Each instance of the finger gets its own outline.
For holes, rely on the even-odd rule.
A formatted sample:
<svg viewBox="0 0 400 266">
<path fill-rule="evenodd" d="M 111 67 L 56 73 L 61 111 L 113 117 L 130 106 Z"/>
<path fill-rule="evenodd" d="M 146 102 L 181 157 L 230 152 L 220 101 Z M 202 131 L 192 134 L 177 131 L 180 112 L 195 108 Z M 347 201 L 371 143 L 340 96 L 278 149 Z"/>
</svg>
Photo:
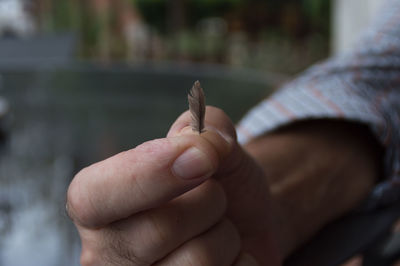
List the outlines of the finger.
<svg viewBox="0 0 400 266">
<path fill-rule="evenodd" d="M 230 221 L 225 219 L 205 233 L 191 240 L 183 245 L 166 257 L 157 263 L 156 266 L 183 266 L 187 265 L 196 266 L 201 266 L 205 265 L 210 266 L 225 266 L 232 265 L 240 250 L 240 237 L 236 229 Z"/>
<path fill-rule="evenodd" d="M 98 228 L 110 223 L 130 216 L 141 211 L 155 207 L 178 196 L 202 183 L 217 170 L 221 154 L 227 149 L 227 143 L 221 141 L 213 143 L 197 135 L 193 134 L 177 137 L 150 141 L 126 152 L 121 153 L 84 169 L 75 176 L 68 189 L 67 198 L 68 212 L 76 224 L 90 228 Z"/>
<path fill-rule="evenodd" d="M 101 231 L 101 236 L 95 236 L 85 235 L 88 240 L 96 238 L 99 240 L 83 243 L 86 250 L 90 249 L 102 253 L 107 252 L 107 256 L 111 260 L 118 261 L 124 258 L 128 261 L 139 261 L 149 265 L 159 260 L 175 249 L 194 237 L 206 231 L 221 220 L 226 208 L 226 201 L 223 189 L 215 180 L 210 179 L 194 189 L 184 194 L 178 198 L 159 208 L 143 212 L 124 220 L 115 223 Z M 98 230 L 91 233 L 99 235 Z M 125 243 L 122 245 L 117 243 Z"/>
<path fill-rule="evenodd" d="M 232 122 L 228 116 L 221 109 L 210 106 L 206 106 L 205 125 L 205 130 L 210 129 L 211 131 L 215 131 L 221 134 L 228 142 L 232 142 L 236 140 L 236 133 L 235 128 Z M 167 137 L 175 136 L 179 134 L 185 127 L 190 127 L 191 119 L 191 115 L 189 111 L 186 111 L 177 119 L 171 127 L 167 135 Z"/>
<path fill-rule="evenodd" d="M 205 127 L 205 132 L 199 135 L 214 145 L 216 145 L 224 140 L 229 144 L 229 148 L 222 156 L 221 163 L 218 172 L 219 176 L 230 176 L 231 173 L 236 172 L 238 168 L 242 168 L 243 162 L 248 157 L 236 140 L 236 130 L 231 120 L 221 109 L 210 106 L 206 106 Z M 191 115 L 189 111 L 186 111 L 180 116 L 171 127 L 168 133 L 168 137 L 192 134 L 197 134 L 192 132 L 190 124 L 191 122 Z"/>
<path fill-rule="evenodd" d="M 254 259 L 254 257 L 247 253 L 241 253 L 233 265 L 236 266 L 259 266 L 258 262 Z"/>
</svg>

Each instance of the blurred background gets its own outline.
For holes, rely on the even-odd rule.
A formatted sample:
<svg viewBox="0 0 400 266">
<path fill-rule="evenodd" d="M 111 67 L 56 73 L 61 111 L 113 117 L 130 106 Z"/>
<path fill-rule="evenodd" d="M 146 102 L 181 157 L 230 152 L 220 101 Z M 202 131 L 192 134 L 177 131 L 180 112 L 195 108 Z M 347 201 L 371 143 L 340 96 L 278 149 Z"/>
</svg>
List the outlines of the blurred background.
<svg viewBox="0 0 400 266">
<path fill-rule="evenodd" d="M 306 0 L 164 0 L 0 0 L 0 265 L 52 265 L 79 265 L 79 242 L 75 230 L 64 213 L 65 191 L 73 175 L 84 166 L 150 139 L 164 136 L 177 116 L 187 109 L 186 93 L 196 79 L 201 81 L 207 95 L 207 103 L 221 107 L 237 122 L 246 111 L 290 77 L 317 61 L 346 48 L 358 29 L 345 32 L 346 25 L 339 24 L 353 15 L 345 12 L 344 1 Z"/>
<path fill-rule="evenodd" d="M 222 0 L 218 1 L 208 0 L 204 1 L 198 0 L 87 0 L 83 1 L 73 0 L 32 0 L 24 9 L 26 13 L 25 20 L 17 19 L 20 23 L 13 23 L 13 27 L 3 30 L 5 35 L 13 31 L 25 36 L 37 33 L 74 32 L 78 40 L 76 57 L 83 59 L 91 59 L 104 62 L 122 61 L 130 63 L 168 61 L 184 61 L 214 63 L 288 73 L 295 73 L 327 55 L 329 50 L 330 2 L 317 0 L 285 1 L 272 0 L 266 1 Z M 24 3 L 21 1 L 9 0 L 5 2 Z"/>
</svg>

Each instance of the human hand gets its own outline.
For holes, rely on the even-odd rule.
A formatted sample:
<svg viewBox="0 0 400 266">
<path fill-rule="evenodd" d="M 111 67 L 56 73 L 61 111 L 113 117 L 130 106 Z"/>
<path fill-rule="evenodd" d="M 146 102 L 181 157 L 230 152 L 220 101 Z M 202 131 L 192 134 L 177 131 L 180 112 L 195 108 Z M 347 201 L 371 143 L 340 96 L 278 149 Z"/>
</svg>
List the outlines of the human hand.
<svg viewBox="0 0 400 266">
<path fill-rule="evenodd" d="M 267 174 L 270 185 L 271 201 L 274 205 L 276 224 L 279 224 L 281 249 L 285 257 L 302 244 L 329 222 L 356 208 L 366 197 L 382 174 L 381 170 L 383 154 L 382 148 L 366 125 L 342 120 L 320 119 L 303 121 L 288 125 L 268 134 L 255 139 L 246 145 L 246 149 L 257 161 Z"/>
<path fill-rule="evenodd" d="M 208 107 L 205 120 L 206 132 L 200 135 L 193 133 L 189 127 L 191 115 L 186 111 L 172 126 L 166 138 L 147 142 L 133 149 L 119 154 L 84 169 L 75 176 L 68 190 L 67 202 L 68 212 L 78 229 L 82 243 L 81 265 L 215 265 L 219 266 L 228 265 L 242 266 L 263 265 L 280 265 L 280 259 L 275 228 L 272 222 L 272 212 L 268 190 L 268 183 L 263 171 L 247 153 L 237 144 L 234 127 L 227 116 L 217 108 Z"/>
</svg>

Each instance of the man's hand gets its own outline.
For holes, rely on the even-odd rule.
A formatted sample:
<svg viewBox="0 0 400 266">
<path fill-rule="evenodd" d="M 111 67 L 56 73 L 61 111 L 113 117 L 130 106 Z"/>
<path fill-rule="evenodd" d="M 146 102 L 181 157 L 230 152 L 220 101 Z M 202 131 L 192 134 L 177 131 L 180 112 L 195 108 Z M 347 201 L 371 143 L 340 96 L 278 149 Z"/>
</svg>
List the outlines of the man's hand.
<svg viewBox="0 0 400 266">
<path fill-rule="evenodd" d="M 220 109 L 208 107 L 206 115 L 206 132 L 200 135 L 190 130 L 190 114 L 186 111 L 172 126 L 166 138 L 148 142 L 84 169 L 74 178 L 68 191 L 68 205 L 69 213 L 77 227 L 82 241 L 82 255 L 81 260 L 83 265 L 208 265 L 224 266 L 281 265 L 281 260 L 328 222 L 355 207 L 366 196 L 379 175 L 380 149 L 366 128 L 358 124 L 330 121 L 303 122 L 255 139 L 246 146 L 246 152 L 237 144 L 234 127 L 227 116 Z"/>
<path fill-rule="evenodd" d="M 207 107 L 206 132 L 200 135 L 193 133 L 189 127 L 190 117 L 188 112 L 184 113 L 171 128 L 167 138 L 147 142 L 133 149 L 119 154 L 84 169 L 74 178 L 68 190 L 67 204 L 68 212 L 78 229 L 82 243 L 81 265 L 188 265 L 215 266 L 234 265 L 240 266 L 265 265 L 280 265 L 280 256 L 274 228 L 271 221 L 272 215 L 268 190 L 268 183 L 262 170 L 241 148 L 237 143 L 234 127 L 228 117 L 217 108 Z"/>
</svg>

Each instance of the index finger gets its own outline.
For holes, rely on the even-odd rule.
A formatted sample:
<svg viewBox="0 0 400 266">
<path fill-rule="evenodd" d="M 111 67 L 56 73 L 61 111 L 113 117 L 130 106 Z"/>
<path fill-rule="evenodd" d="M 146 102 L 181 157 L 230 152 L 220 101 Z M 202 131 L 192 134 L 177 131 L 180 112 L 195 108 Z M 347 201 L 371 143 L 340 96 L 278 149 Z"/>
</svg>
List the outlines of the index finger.
<svg viewBox="0 0 400 266">
<path fill-rule="evenodd" d="M 217 170 L 221 154 L 225 154 L 228 144 L 221 136 L 221 141 L 210 141 L 196 134 L 189 134 L 150 141 L 130 150 L 116 155 L 110 158 L 85 168 L 76 175 L 70 185 L 67 195 L 68 212 L 75 223 L 88 228 L 97 228 L 128 217 L 143 210 L 152 208 L 170 200 L 202 183 Z"/>
</svg>

